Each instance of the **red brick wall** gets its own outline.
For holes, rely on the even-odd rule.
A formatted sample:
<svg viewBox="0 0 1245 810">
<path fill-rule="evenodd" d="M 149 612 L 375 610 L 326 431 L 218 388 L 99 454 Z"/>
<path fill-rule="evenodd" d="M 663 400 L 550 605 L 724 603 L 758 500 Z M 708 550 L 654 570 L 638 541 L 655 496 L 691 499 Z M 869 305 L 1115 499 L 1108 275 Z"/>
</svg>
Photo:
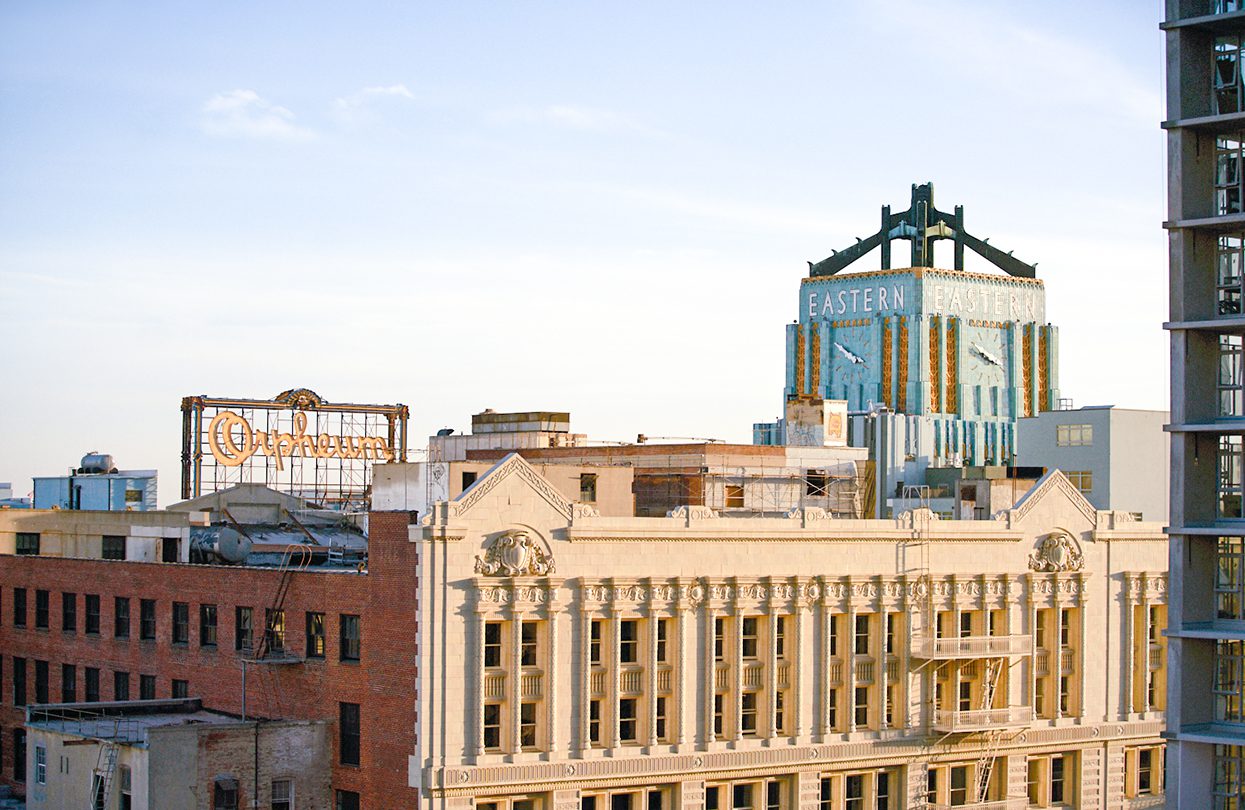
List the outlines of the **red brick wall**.
<svg viewBox="0 0 1245 810">
<path fill-rule="evenodd" d="M 241 712 L 241 665 L 235 649 L 234 607 L 252 606 L 254 633 L 262 633 L 265 607 L 271 607 L 281 576 L 273 569 L 5 556 L 0 557 L 0 653 L 4 686 L 0 692 L 0 782 L 13 785 L 12 730 L 23 724 L 24 711 L 13 706 L 13 657 L 27 658 L 27 700 L 34 701 L 34 659 L 50 662 L 49 698 L 60 701 L 60 670 L 63 663 L 77 664 L 77 700 L 85 699 L 85 666 L 99 667 L 101 700 L 113 700 L 113 671 L 130 672 L 131 698 L 139 698 L 139 674 L 157 675 L 157 698 L 170 698 L 172 679 L 188 680 L 190 696 L 202 697 L 205 708 L 235 713 Z M 284 603 L 287 647 L 303 653 L 306 610 L 325 613 L 326 657 L 300 664 L 248 666 L 247 708 L 250 716 L 333 719 L 333 787 L 358 791 L 366 808 L 414 808 L 418 791 L 408 787 L 407 761 L 415 749 L 416 672 L 416 545 L 407 541 L 408 514 L 374 512 L 370 518 L 369 568 L 367 573 L 294 572 Z M 361 766 L 339 766 L 336 726 L 339 701 L 361 704 Z M 361 615 L 362 643 L 361 662 L 339 662 L 339 618 L 341 613 Z M 218 645 L 215 649 L 199 647 L 199 604 L 218 605 Z M 172 645 L 172 602 L 190 604 L 190 644 Z M 131 632 L 129 640 L 113 638 L 114 595 L 131 599 Z M 139 641 L 140 599 L 156 599 L 156 641 Z M 61 592 L 78 593 L 77 633 L 61 631 Z M 86 593 L 101 597 L 100 636 L 84 634 Z M 49 590 L 49 630 L 35 630 L 35 589 Z M 13 627 L 13 588 L 27 588 L 27 628 Z"/>
</svg>

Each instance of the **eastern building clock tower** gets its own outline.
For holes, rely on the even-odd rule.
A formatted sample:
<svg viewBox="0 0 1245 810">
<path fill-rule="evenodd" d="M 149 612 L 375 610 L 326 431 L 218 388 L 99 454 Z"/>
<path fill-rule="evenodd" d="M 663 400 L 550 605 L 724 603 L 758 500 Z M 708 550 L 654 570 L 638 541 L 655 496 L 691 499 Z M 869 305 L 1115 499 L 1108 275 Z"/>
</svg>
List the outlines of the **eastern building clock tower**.
<svg viewBox="0 0 1245 810">
<path fill-rule="evenodd" d="M 820 401 L 846 401 L 852 445 L 869 444 L 880 416 L 887 420 L 888 444 L 895 479 L 919 484 L 927 467 L 1011 464 L 1015 451 L 1016 419 L 1056 408 L 1058 401 L 1058 330 L 1045 321 L 1045 287 L 1031 266 L 965 232 L 962 205 L 949 215 L 935 208 L 932 184 L 913 185 L 911 207 L 899 214 L 884 205 L 878 232 L 810 267 L 800 286 L 798 320 L 787 326 L 785 403 Z M 755 426 L 756 443 L 800 443 L 785 420 Z M 933 267 L 933 242 L 944 239 L 954 243 L 954 270 Z M 963 259 L 966 246 L 1001 270 L 1000 274 L 965 272 Z M 910 241 L 911 266 L 892 268 L 892 241 Z M 881 269 L 846 273 L 848 266 L 880 247 Z"/>
</svg>

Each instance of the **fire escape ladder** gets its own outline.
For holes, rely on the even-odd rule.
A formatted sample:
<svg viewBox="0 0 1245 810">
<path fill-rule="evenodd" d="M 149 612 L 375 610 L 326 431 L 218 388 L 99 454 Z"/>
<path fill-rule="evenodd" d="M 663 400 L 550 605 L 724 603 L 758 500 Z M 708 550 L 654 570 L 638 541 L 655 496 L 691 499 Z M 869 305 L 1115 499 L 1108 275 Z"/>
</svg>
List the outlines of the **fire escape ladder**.
<svg viewBox="0 0 1245 810">
<path fill-rule="evenodd" d="M 986 744 L 979 758 L 975 772 L 974 796 L 977 803 L 985 803 L 996 759 L 997 752 L 1003 735 L 1002 729 L 992 729 L 987 734 Z M 1006 668 L 1004 660 L 995 658 L 986 659 L 981 698 L 981 709 L 986 712 L 993 708 L 993 704 L 999 681 Z"/>
<path fill-rule="evenodd" d="M 106 807 L 110 795 L 116 769 L 119 750 L 116 742 L 112 740 L 101 740 L 96 764 L 93 770 L 92 789 L 88 810 Z"/>
</svg>

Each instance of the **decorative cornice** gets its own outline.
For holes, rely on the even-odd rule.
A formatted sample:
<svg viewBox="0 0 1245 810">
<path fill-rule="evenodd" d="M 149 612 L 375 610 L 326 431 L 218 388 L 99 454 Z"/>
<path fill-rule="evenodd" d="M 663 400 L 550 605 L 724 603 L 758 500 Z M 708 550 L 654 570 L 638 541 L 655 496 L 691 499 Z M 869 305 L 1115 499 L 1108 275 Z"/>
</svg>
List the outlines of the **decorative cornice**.
<svg viewBox="0 0 1245 810">
<path fill-rule="evenodd" d="M 1011 511 L 1011 525 L 1021 522 L 1037 504 L 1053 491 L 1057 490 L 1068 498 L 1071 503 L 1087 520 L 1093 526 L 1097 526 L 1097 511 L 1084 496 L 1067 478 L 1060 470 L 1056 469 L 1050 472 L 1032 489 L 1022 499 Z"/>
<path fill-rule="evenodd" d="M 449 504 L 453 516 L 461 517 L 473 507 L 499 484 L 511 476 L 517 474 L 538 494 L 569 520 L 572 516 L 572 504 L 554 488 L 541 476 L 518 454 L 512 453 Z"/>
</svg>

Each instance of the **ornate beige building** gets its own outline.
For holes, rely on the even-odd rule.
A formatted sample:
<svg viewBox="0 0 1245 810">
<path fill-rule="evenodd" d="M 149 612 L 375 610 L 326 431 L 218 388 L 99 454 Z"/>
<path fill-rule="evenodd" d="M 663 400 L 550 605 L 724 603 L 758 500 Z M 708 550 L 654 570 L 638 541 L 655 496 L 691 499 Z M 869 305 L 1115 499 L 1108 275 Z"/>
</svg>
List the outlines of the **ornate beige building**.
<svg viewBox="0 0 1245 810">
<path fill-rule="evenodd" d="M 933 806 L 1137 808 L 1162 804 L 1164 682 L 1167 544 L 1159 524 L 1139 523 L 1124 513 L 1096 511 L 1058 471 L 1047 475 L 1013 507 L 987 520 L 943 521 L 921 508 L 892 520 L 843 520 L 809 507 L 778 518 L 723 517 L 707 507 L 682 507 L 663 518 L 601 517 L 593 507 L 569 501 L 518 456 L 509 456 L 452 501 L 438 503 L 408 534 L 419 551 L 419 746 L 410 759 L 410 779 L 436 807 L 488 810 L 822 810 Z"/>
</svg>

